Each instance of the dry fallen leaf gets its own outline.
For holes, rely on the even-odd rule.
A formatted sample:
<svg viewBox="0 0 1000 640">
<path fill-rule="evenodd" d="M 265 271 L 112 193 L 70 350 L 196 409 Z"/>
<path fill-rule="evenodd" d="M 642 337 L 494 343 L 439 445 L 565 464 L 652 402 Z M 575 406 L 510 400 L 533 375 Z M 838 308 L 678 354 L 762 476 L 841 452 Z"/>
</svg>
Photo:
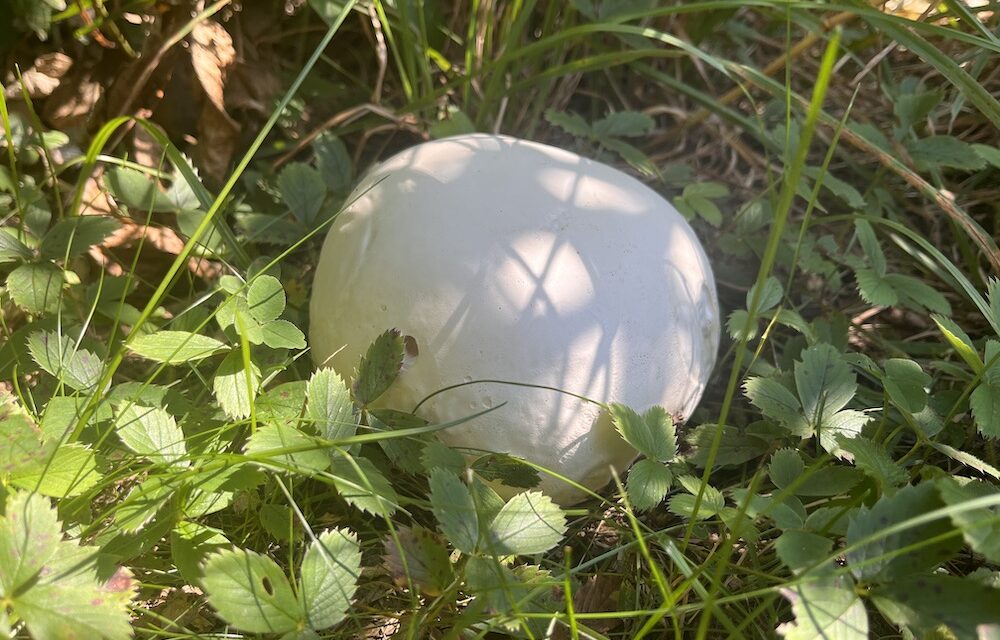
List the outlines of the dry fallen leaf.
<svg viewBox="0 0 1000 640">
<path fill-rule="evenodd" d="M 236 61 L 236 55 L 231 36 L 221 24 L 207 20 L 197 24 L 191 32 L 191 59 L 196 76 L 207 100 L 202 108 L 198 125 L 198 161 L 205 175 L 216 180 L 224 178 L 236 149 L 239 126 L 226 111 L 225 96 L 225 84 L 230 70 Z"/>
<path fill-rule="evenodd" d="M 63 78 L 47 99 L 43 111 L 43 117 L 50 127 L 64 131 L 68 129 L 85 127 L 103 93 L 104 89 L 101 83 L 91 78 L 86 72 L 79 75 Z"/>
<path fill-rule="evenodd" d="M 66 55 L 60 52 L 54 52 L 41 55 L 34 62 L 32 66 L 21 74 L 24 85 L 29 97 L 34 100 L 49 96 L 59 85 L 61 80 L 73 65 L 73 61 Z M 20 99 L 22 95 L 20 84 L 15 79 L 4 88 L 5 97 L 9 99 Z"/>
</svg>

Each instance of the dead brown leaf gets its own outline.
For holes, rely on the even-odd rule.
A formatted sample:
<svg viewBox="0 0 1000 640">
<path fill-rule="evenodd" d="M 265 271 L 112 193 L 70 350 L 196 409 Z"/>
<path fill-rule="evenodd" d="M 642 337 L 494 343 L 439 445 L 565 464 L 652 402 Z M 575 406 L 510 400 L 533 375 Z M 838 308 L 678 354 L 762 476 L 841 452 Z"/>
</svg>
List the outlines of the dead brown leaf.
<svg viewBox="0 0 1000 640">
<path fill-rule="evenodd" d="M 38 56 L 30 68 L 20 74 L 29 97 L 34 100 L 49 96 L 59 85 L 61 80 L 73 65 L 72 59 L 60 52 L 52 52 Z M 9 99 L 20 99 L 22 94 L 20 85 L 15 78 L 4 90 L 5 97 Z"/>
<path fill-rule="evenodd" d="M 64 131 L 70 129 L 85 128 L 87 123 L 103 93 L 104 89 L 101 83 L 91 77 L 89 73 L 84 72 L 80 75 L 71 77 L 64 77 L 46 100 L 42 116 L 50 127 Z"/>
<path fill-rule="evenodd" d="M 240 130 L 239 126 L 226 110 L 225 91 L 226 81 L 230 70 L 236 61 L 236 54 L 231 36 L 222 25 L 214 21 L 204 21 L 195 26 L 191 34 L 191 58 L 196 77 L 207 100 L 202 108 L 198 125 L 198 140 L 197 157 L 202 170 L 207 177 L 216 180 L 223 179 L 235 154 L 238 135 Z"/>
</svg>

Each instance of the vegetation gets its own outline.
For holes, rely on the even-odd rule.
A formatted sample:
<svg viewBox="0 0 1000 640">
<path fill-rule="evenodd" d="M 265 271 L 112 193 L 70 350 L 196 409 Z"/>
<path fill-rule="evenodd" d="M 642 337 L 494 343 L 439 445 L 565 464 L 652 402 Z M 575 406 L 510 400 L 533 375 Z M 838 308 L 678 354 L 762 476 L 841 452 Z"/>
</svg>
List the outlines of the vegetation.
<svg viewBox="0 0 1000 640">
<path fill-rule="evenodd" d="M 172 0 L 13 0 L 0 31 L 4 68 L 0 257 L 0 636 L 47 638 L 317 637 L 736 638 L 996 637 L 1000 632 L 1000 326 L 998 16 L 981 2 L 860 2 L 577 0 L 569 2 L 251 2 Z M 471 460 L 433 439 L 439 425 L 408 414 L 369 408 L 396 376 L 405 350 L 398 332 L 387 331 L 369 350 L 352 381 L 311 365 L 304 333 L 311 274 L 323 232 L 368 164 L 418 140 L 474 130 L 503 132 L 562 146 L 633 171 L 690 217 L 713 259 L 729 333 L 704 401 L 685 427 L 662 414 L 609 406 L 618 429 L 643 458 L 600 495 L 567 510 L 532 489 L 540 471 L 502 454 Z M 496 481 L 523 491 L 505 502 L 492 488 Z"/>
</svg>

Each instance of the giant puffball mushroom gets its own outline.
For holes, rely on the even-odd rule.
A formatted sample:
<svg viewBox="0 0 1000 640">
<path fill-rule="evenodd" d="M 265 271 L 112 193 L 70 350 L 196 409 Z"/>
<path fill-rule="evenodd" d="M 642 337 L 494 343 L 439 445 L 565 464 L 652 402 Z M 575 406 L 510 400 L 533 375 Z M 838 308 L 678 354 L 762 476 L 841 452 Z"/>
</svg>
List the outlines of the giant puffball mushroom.
<svg viewBox="0 0 1000 640">
<path fill-rule="evenodd" d="M 349 377 L 370 343 L 388 327 L 413 337 L 418 352 L 378 404 L 407 411 L 441 388 L 457 385 L 422 404 L 417 413 L 436 423 L 455 419 L 506 403 L 496 410 L 438 434 L 451 446 L 518 455 L 595 490 L 611 479 L 611 465 L 621 474 L 637 454 L 619 436 L 600 405 L 574 397 L 580 395 L 601 403 L 621 402 L 640 412 L 659 404 L 678 420 L 691 416 L 715 362 L 719 336 L 719 310 L 710 264 L 694 232 L 676 209 L 651 189 L 621 171 L 561 149 L 504 136 L 476 134 L 423 143 L 395 155 L 367 172 L 328 232 L 315 276 L 311 304 L 310 338 L 314 361 Z M 576 502 L 585 495 L 568 484 L 543 473 L 542 490 L 562 505 Z"/>
</svg>

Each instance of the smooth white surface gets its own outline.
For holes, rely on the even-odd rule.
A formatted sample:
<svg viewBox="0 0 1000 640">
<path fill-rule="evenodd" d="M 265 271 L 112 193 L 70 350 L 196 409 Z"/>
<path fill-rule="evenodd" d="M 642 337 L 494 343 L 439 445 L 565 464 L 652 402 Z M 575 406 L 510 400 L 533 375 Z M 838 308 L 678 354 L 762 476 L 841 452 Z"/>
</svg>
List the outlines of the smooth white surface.
<svg viewBox="0 0 1000 640">
<path fill-rule="evenodd" d="M 378 404 L 407 411 L 441 387 L 479 379 L 495 379 L 555 387 L 602 402 L 622 402 L 641 412 L 656 403 L 685 420 L 696 406 L 715 361 L 719 335 L 719 310 L 710 266 L 698 240 L 682 216 L 655 192 L 621 171 L 552 147 L 508 137 L 477 134 L 425 143 L 402 152 L 370 170 L 348 202 L 357 198 L 335 221 L 324 244 L 312 291 L 310 338 L 315 363 L 331 365 L 347 379 L 375 336 L 392 326 L 415 338 L 420 352 Z M 480 382 L 442 393 L 423 405 L 418 413 L 435 422 L 454 419 L 506 402 L 503 408 L 439 434 L 451 446 L 514 453 L 592 488 L 601 488 L 610 478 L 609 464 L 622 474 L 634 456 L 595 405 L 552 390 Z M 563 505 L 580 499 L 584 494 L 544 473 L 542 489 Z"/>
</svg>

